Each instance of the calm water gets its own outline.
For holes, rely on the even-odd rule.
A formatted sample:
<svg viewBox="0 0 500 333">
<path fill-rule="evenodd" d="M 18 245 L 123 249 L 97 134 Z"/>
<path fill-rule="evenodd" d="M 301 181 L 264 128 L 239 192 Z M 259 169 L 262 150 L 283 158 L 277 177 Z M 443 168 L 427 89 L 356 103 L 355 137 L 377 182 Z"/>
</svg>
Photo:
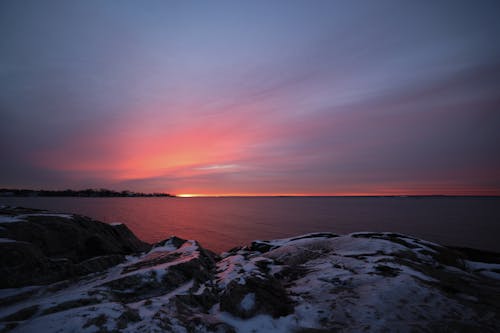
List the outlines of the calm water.
<svg viewBox="0 0 500 333">
<path fill-rule="evenodd" d="M 255 239 L 269 239 L 287 237 L 299 234 L 318 231 L 330 231 L 341 234 L 359 231 L 391 231 L 405 233 L 447 245 L 466 246 L 489 250 L 500 251 L 500 198 L 331 198 L 326 197 L 306 198 L 290 198 L 0 198 L 0 204 L 40 208 L 86 215 L 107 222 L 123 222 L 140 238 L 149 242 L 161 241 L 171 235 L 199 240 L 203 246 L 219 252 Z"/>
</svg>

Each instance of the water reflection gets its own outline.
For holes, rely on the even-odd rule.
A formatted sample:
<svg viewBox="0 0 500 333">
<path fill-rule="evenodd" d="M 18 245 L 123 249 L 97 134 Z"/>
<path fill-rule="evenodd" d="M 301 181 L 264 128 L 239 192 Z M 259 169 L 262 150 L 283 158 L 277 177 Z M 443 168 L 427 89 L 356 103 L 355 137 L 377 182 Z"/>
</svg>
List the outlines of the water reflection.
<svg viewBox="0 0 500 333">
<path fill-rule="evenodd" d="M 404 233 L 446 244 L 472 247 L 500 251 L 500 245 L 497 241 L 497 236 L 500 232 L 500 198 L 0 198 L 0 204 L 4 204 L 48 209 L 83 214 L 107 222 L 123 222 L 142 239 L 152 243 L 174 235 L 184 238 L 199 240 L 202 245 L 219 252 L 255 239 L 267 239 L 287 237 L 303 233 L 319 231 L 330 231 L 342 234 L 358 231 L 392 231 Z"/>
</svg>

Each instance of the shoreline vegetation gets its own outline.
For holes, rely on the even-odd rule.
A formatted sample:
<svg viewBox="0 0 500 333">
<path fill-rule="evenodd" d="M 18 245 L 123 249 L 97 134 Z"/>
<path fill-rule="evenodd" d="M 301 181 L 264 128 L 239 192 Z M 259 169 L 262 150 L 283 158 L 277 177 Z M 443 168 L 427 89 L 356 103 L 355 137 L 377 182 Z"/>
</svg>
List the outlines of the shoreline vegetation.
<svg viewBox="0 0 500 333">
<path fill-rule="evenodd" d="M 101 188 L 103 189 L 96 189 L 74 190 L 69 189 L 63 190 L 43 190 L 21 189 L 0 189 L 0 197 L 174 197 L 176 196 L 168 193 L 148 193 L 136 192 L 125 190 L 121 191 L 117 191 Z"/>
</svg>

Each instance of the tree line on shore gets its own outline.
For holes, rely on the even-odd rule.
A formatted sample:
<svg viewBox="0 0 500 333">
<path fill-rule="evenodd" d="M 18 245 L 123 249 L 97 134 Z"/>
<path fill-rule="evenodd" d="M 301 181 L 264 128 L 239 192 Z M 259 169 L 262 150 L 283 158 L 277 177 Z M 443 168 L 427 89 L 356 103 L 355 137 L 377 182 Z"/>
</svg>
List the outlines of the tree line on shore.
<svg viewBox="0 0 500 333">
<path fill-rule="evenodd" d="M 38 196 L 49 197 L 173 197 L 175 196 L 167 193 L 150 193 L 134 192 L 126 190 L 122 191 L 117 191 L 106 189 L 96 189 L 74 190 L 69 189 L 63 190 L 43 190 L 21 189 L 4 189 L 0 189 L 0 196 L 25 197 L 34 197 Z"/>
</svg>

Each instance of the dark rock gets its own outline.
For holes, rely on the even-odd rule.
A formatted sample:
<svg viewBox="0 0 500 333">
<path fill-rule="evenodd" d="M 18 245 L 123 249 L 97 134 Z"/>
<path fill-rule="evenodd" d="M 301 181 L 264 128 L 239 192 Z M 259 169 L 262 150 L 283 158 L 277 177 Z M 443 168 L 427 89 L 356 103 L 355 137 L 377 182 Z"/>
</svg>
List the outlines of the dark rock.
<svg viewBox="0 0 500 333">
<path fill-rule="evenodd" d="M 99 303 L 99 300 L 95 298 L 83 298 L 85 299 L 72 300 L 57 304 L 57 305 L 49 308 L 42 311 L 42 315 L 46 315 L 48 314 L 55 313 L 63 311 L 70 309 L 87 306 L 90 305 Z"/>
<path fill-rule="evenodd" d="M 223 322 L 218 322 L 220 323 L 216 323 L 209 325 L 207 325 L 207 329 L 211 332 L 224 333 L 236 333 L 236 331 L 233 327 L 228 324 Z"/>
<path fill-rule="evenodd" d="M 37 284 L 46 284 L 80 275 L 103 270 L 123 261 L 123 255 L 147 251 L 151 246 L 141 241 L 124 225 L 111 225 L 77 215 L 68 215 L 54 214 L 44 211 L 19 208 L 1 208 L 0 214 L 14 217 L 21 216 L 22 221 L 18 222 L 1 223 L 0 237 L 12 240 L 0 243 L 0 288 L 6 288 Z"/>
<path fill-rule="evenodd" d="M 301 265 L 295 265 L 293 266 L 284 266 L 282 270 L 275 274 L 274 277 L 282 281 L 293 281 L 298 279 L 306 275 L 311 271 L 307 268 Z"/>
<path fill-rule="evenodd" d="M 191 333 L 195 333 L 199 332 L 202 326 L 205 330 L 209 332 L 224 333 L 236 333 L 235 328 L 228 324 L 217 319 L 212 316 L 203 314 L 197 314 L 195 315 L 181 316 L 180 320 L 182 320 L 183 324 L 187 331 Z"/>
<path fill-rule="evenodd" d="M 398 276 L 401 271 L 400 269 L 384 265 L 377 265 L 376 267 L 375 265 L 376 273 L 377 274 L 382 275 L 388 277 L 394 277 Z"/>
<path fill-rule="evenodd" d="M 206 287 L 202 293 L 198 294 L 189 293 L 185 294 L 176 295 L 175 300 L 177 309 L 184 308 L 191 309 L 192 313 L 194 308 L 196 312 L 208 312 L 212 307 L 214 305 L 219 302 L 219 297 L 218 293 L 215 289 L 210 287 Z"/>
<path fill-rule="evenodd" d="M 252 277 L 246 279 L 245 284 L 241 284 L 233 280 L 223 292 L 220 299 L 220 309 L 230 313 L 241 318 L 249 318 L 259 314 L 268 314 L 275 317 L 285 316 L 294 312 L 293 302 L 289 297 L 286 291 L 277 280 L 273 278 L 263 279 Z M 246 307 L 241 303 L 248 294 L 254 294 L 253 298 L 249 305 Z"/>
<path fill-rule="evenodd" d="M 228 250 L 227 253 L 228 254 L 235 254 L 239 251 L 245 248 L 243 247 L 245 246 L 238 246 L 234 247 Z"/>
<path fill-rule="evenodd" d="M 275 246 L 265 241 L 254 241 L 250 244 L 249 249 L 251 251 L 257 251 L 263 253 L 269 252 L 269 251 L 278 247 L 279 246 Z"/>
<path fill-rule="evenodd" d="M 128 302 L 137 301 L 161 295 L 174 289 L 180 285 L 180 282 L 174 284 L 170 283 L 166 285 L 162 283 L 162 280 L 158 279 L 156 271 L 150 271 L 145 274 L 138 274 L 128 275 L 118 279 L 113 280 L 102 285 L 104 287 L 108 288 L 113 296 L 113 298 L 121 302 Z M 184 282 L 181 277 L 176 277 L 177 281 L 181 281 Z M 170 274 L 175 276 L 175 273 Z"/>
<path fill-rule="evenodd" d="M 87 321 L 83 326 L 83 328 L 86 328 L 91 326 L 95 326 L 99 328 L 103 327 L 107 322 L 108 320 L 108 316 L 104 314 L 101 314 L 97 316 L 88 320 Z"/>
<path fill-rule="evenodd" d="M 151 246 L 141 241 L 123 224 L 111 225 L 78 215 L 47 215 L 30 215 L 24 214 L 24 221 L 15 223 L 2 223 L 2 237 L 14 240 L 28 242 L 38 247 L 45 256 L 55 258 L 66 258 L 78 262 L 97 256 L 113 254 L 126 254 L 147 251 Z M 39 211 L 35 214 L 45 214 Z"/>
<path fill-rule="evenodd" d="M 38 311 L 39 307 L 39 305 L 34 305 L 26 308 L 24 308 L 14 313 L 4 317 L 0 319 L 1 322 L 10 321 L 22 321 L 26 320 L 30 318 Z"/>
<path fill-rule="evenodd" d="M 138 310 L 133 309 L 129 307 L 126 307 L 125 311 L 119 316 L 117 322 L 117 326 L 119 329 L 123 329 L 127 327 L 129 323 L 133 322 L 137 322 L 141 320 Z"/>
<path fill-rule="evenodd" d="M 500 253 L 494 252 L 475 249 L 464 247 L 447 247 L 459 253 L 463 258 L 468 260 L 481 262 L 488 263 L 500 263 Z"/>
<path fill-rule="evenodd" d="M 313 233 L 297 237 L 293 238 L 290 239 L 290 241 L 300 240 L 300 239 L 319 238 L 330 238 L 339 237 L 339 235 L 332 233 L 327 233 L 322 232 L 318 233 Z"/>
<path fill-rule="evenodd" d="M 159 242 L 153 245 L 153 248 L 167 245 L 167 243 L 173 246 L 178 249 L 179 248 L 186 242 L 186 240 L 178 237 L 177 236 L 173 236 L 165 240 Z"/>
<path fill-rule="evenodd" d="M 84 275 L 101 271 L 119 264 L 125 261 L 125 257 L 122 255 L 111 254 L 113 255 L 108 255 L 96 257 L 86 260 L 82 262 L 77 265 L 77 271 L 79 275 Z"/>
<path fill-rule="evenodd" d="M 0 243 L 0 288 L 7 288 L 16 287 L 33 284 L 45 284 L 67 278 L 75 275 L 75 265 L 68 260 L 62 259 L 55 260 L 44 256 L 37 247 L 32 244 L 25 242 L 8 242 L 6 243 Z"/>
</svg>

